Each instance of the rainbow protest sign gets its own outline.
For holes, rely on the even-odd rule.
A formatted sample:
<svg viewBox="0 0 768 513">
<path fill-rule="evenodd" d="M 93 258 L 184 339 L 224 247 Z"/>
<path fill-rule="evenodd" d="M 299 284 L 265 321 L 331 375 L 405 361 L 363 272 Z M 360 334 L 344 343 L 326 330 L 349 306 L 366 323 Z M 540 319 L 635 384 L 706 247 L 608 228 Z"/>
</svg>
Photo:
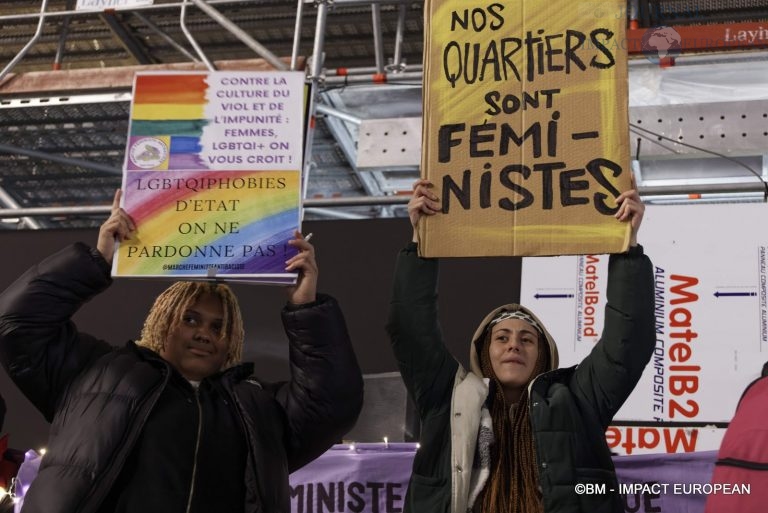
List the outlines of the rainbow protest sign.
<svg viewBox="0 0 768 513">
<path fill-rule="evenodd" d="M 296 252 L 287 243 L 299 225 L 303 134 L 304 80 L 302 72 L 212 72 L 208 73 L 162 73 L 138 74 L 135 79 L 132 111 L 123 177 L 123 206 L 137 224 L 135 238 L 121 244 L 114 261 L 113 274 L 117 276 L 147 277 L 151 276 L 222 277 L 273 282 L 293 281 L 295 274 L 284 273 L 284 262 Z"/>
</svg>

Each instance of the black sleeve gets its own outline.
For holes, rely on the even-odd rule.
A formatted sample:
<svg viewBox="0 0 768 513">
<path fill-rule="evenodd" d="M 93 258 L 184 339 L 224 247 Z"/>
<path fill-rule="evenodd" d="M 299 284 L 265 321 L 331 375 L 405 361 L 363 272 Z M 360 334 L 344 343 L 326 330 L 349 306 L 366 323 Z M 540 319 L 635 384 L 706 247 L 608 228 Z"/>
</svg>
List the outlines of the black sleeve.
<svg viewBox="0 0 768 513">
<path fill-rule="evenodd" d="M 112 349 L 107 343 L 78 332 L 71 318 L 84 303 L 108 287 L 111 281 L 106 263 L 100 255 L 84 244 L 77 243 L 58 252 L 31 268 L 0 294 L 0 361 L 13 381 L 49 422 L 52 420 L 60 395 L 64 393 L 69 383 L 88 363 Z"/>
<path fill-rule="evenodd" d="M 438 276 L 438 260 L 418 257 L 416 243 L 411 243 L 398 254 L 388 320 L 387 329 L 400 372 L 409 393 L 418 408 L 420 417 L 424 419 L 434 409 L 442 407 L 450 398 L 458 364 L 445 346 L 438 318 L 437 292 Z"/>
<path fill-rule="evenodd" d="M 600 339 L 591 352 L 577 368 L 574 378 L 581 393 L 594 407 L 603 426 L 607 426 L 634 389 L 653 353 L 655 345 L 654 304 L 654 285 L 652 264 L 640 245 L 631 249 L 628 253 L 610 255 L 604 327 Z"/>
<path fill-rule="evenodd" d="M 279 389 L 276 397 L 286 412 L 288 431 L 286 436 L 289 467 L 291 472 L 313 460 L 343 438 L 353 428 L 362 407 L 363 395 L 363 383 L 362 374 L 355 356 L 341 309 L 334 298 L 320 294 L 316 303 L 299 308 L 284 308 L 282 315 L 284 327 L 289 340 L 289 353 L 291 380 Z"/>
</svg>

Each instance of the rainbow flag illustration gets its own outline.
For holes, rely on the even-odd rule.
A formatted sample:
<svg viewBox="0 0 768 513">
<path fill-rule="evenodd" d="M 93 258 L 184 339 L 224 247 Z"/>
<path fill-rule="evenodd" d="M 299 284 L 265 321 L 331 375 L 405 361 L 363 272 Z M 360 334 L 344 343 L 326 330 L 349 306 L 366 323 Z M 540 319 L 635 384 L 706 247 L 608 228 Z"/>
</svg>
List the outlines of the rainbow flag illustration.
<svg viewBox="0 0 768 513">
<path fill-rule="evenodd" d="M 114 260 L 113 275 L 139 277 L 180 277 L 230 278 L 281 283 L 295 281 L 295 274 L 284 272 L 284 262 L 296 252 L 287 243 L 300 225 L 301 166 L 302 159 L 304 86 L 303 74 L 290 72 L 213 72 L 209 73 L 149 73 L 136 75 L 123 179 L 123 206 L 137 225 L 136 237 L 121 244 Z"/>
<path fill-rule="evenodd" d="M 208 91 L 207 74 L 185 75 L 137 75 L 135 81 L 127 161 L 127 170 L 208 169 L 199 157 L 203 129 L 209 122 L 205 117 L 206 95 Z"/>
</svg>

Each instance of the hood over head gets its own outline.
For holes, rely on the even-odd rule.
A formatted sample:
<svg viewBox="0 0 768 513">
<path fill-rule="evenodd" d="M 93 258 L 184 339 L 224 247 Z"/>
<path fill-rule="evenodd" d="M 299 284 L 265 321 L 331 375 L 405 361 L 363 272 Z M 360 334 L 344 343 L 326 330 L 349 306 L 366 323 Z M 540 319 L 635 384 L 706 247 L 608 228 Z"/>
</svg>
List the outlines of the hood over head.
<svg viewBox="0 0 768 513">
<path fill-rule="evenodd" d="M 491 322 L 500 312 L 522 312 L 534 320 L 543 335 L 544 341 L 548 346 L 549 350 L 549 366 L 546 371 L 557 369 L 559 365 L 559 358 L 556 344 L 553 338 L 544 325 L 531 311 L 521 305 L 512 303 L 500 306 L 494 309 L 484 317 L 480 324 L 473 334 L 470 351 L 470 370 L 478 376 L 485 377 L 481 369 L 480 358 L 481 345 Z"/>
</svg>

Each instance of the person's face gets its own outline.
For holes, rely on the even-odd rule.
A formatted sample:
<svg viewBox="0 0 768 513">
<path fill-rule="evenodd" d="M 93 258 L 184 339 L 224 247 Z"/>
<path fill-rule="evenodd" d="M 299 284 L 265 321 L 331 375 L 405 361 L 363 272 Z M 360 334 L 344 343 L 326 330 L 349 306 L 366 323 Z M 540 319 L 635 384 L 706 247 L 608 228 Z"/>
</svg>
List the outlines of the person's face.
<svg viewBox="0 0 768 513">
<path fill-rule="evenodd" d="M 169 333 L 164 349 L 160 353 L 162 357 L 172 365 L 187 379 L 197 381 L 214 374 L 220 370 L 227 360 L 230 341 L 225 338 L 221 338 L 223 327 L 223 307 L 221 301 L 216 295 L 204 294 L 182 314 L 180 325 Z"/>
<path fill-rule="evenodd" d="M 491 331 L 491 338 L 489 348 L 490 363 L 495 374 L 501 384 L 508 399 L 516 402 L 532 377 L 537 361 L 539 353 L 538 333 L 532 325 L 522 319 L 507 319 L 493 325 Z"/>
</svg>

